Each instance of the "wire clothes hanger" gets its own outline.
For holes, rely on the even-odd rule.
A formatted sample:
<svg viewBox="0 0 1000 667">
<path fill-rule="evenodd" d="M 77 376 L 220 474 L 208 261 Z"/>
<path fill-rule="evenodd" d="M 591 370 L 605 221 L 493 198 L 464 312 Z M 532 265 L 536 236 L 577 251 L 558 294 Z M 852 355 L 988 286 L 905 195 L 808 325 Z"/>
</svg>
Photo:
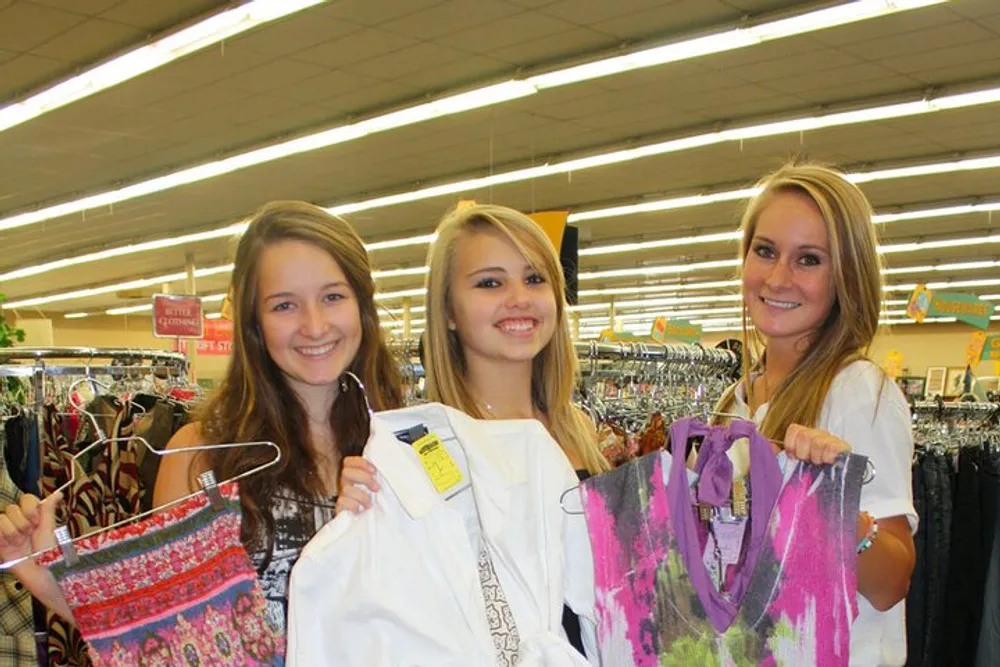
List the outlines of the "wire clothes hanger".
<svg viewBox="0 0 1000 667">
<path fill-rule="evenodd" d="M 585 513 L 581 510 L 571 510 L 566 507 L 565 501 L 567 496 L 574 491 L 579 490 L 581 484 L 577 484 L 563 491 L 560 497 L 560 506 L 565 513 L 571 515 L 581 515 Z M 865 457 L 865 468 L 862 479 L 862 485 L 866 485 L 872 482 L 876 477 L 876 470 L 874 465 L 870 459 Z M 708 414 L 714 417 L 719 417 L 739 420 L 744 421 L 751 421 L 739 414 L 713 411 Z M 768 441 L 784 449 L 784 441 L 768 439 Z"/>
<path fill-rule="evenodd" d="M 88 420 L 100 438 L 75 454 L 70 461 L 70 479 L 41 501 L 49 502 L 54 495 L 68 489 L 76 482 L 77 468 L 85 475 L 87 474 L 80 462 L 88 452 L 116 443 L 137 442 L 147 448 L 154 455 L 163 457 L 194 452 L 257 447 L 270 447 L 275 452 L 272 459 L 217 483 L 213 471 L 206 471 L 200 474 L 198 479 L 201 489 L 136 515 L 84 535 L 72 539 L 66 526 L 59 526 L 55 528 L 56 546 L 44 548 L 19 558 L 0 563 L 0 571 L 5 570 L 57 548 L 62 549 L 65 560 L 71 565 L 75 564 L 78 555 L 72 545 L 80 540 L 101 534 L 140 520 L 203 494 L 208 497 L 211 505 L 219 510 L 224 504 L 218 487 L 256 474 L 279 463 L 282 457 L 280 448 L 273 442 L 263 441 L 201 445 L 169 450 L 156 450 L 145 438 L 136 435 L 120 438 L 108 438 L 103 435 L 95 415 L 84 408 L 77 407 Z M 81 382 L 97 382 L 91 378 L 82 378 Z"/>
</svg>

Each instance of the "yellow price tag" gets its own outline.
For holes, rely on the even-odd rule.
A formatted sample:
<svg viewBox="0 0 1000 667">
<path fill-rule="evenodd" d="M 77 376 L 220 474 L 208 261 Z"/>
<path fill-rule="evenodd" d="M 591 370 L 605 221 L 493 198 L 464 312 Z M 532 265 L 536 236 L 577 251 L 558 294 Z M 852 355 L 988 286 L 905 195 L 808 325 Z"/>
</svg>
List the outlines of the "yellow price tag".
<svg viewBox="0 0 1000 667">
<path fill-rule="evenodd" d="M 464 480 L 462 472 L 455 461 L 445 447 L 436 433 L 430 433 L 415 441 L 412 445 L 438 493 L 444 493 Z"/>
</svg>

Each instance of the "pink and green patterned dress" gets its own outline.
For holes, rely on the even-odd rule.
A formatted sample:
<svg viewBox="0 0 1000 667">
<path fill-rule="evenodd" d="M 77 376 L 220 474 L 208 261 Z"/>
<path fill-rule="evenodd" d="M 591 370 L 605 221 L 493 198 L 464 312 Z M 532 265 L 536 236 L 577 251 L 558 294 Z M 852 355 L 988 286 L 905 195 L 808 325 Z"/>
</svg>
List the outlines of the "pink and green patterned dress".
<svg viewBox="0 0 1000 667">
<path fill-rule="evenodd" d="M 655 452 L 582 484 L 585 511 L 594 557 L 599 642 L 602 664 L 617 666 L 832 666 L 848 664 L 851 626 L 856 616 L 855 531 L 865 458 L 843 454 L 835 464 L 826 466 L 797 462 L 773 454 L 770 443 L 757 433 L 751 422 L 735 422 L 728 427 L 709 427 L 691 418 L 670 425 L 671 453 Z M 700 520 L 696 503 L 718 507 L 729 501 L 733 470 L 725 451 L 739 438 L 750 438 L 749 517 L 738 539 L 729 541 L 729 565 L 710 571 L 717 531 Z M 686 445 L 693 436 L 703 438 L 694 472 L 685 468 Z"/>
</svg>

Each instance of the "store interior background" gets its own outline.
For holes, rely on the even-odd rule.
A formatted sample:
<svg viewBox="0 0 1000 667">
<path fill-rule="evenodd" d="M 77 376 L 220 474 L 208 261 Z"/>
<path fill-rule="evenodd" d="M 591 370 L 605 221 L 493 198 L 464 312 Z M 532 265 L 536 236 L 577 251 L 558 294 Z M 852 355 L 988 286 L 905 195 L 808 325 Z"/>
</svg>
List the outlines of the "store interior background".
<svg viewBox="0 0 1000 667">
<path fill-rule="evenodd" d="M 386 131 L 118 202 L 11 227 L 18 216 L 287 140 L 474 89 L 665 44 L 850 3 L 771 0 L 329 0 L 248 31 L 84 99 L 0 132 L 0 291 L 7 295 L 6 317 L 29 332 L 25 345 L 173 348 L 174 341 L 153 337 L 149 313 L 109 315 L 106 310 L 145 304 L 155 292 L 184 293 L 184 279 L 78 299 L 37 300 L 75 290 L 182 272 L 191 257 L 198 269 L 226 264 L 232 242 L 223 236 L 19 277 L 12 272 L 85 253 L 224 227 L 239 221 L 270 199 L 303 199 L 331 206 L 732 128 L 978 92 L 984 99 L 956 108 L 685 148 L 635 160 L 482 187 L 344 214 L 368 243 L 431 233 L 440 215 L 461 200 L 500 203 L 524 210 L 589 211 L 746 187 L 793 154 L 834 163 L 856 173 L 1000 156 L 1000 1 L 954 0 L 740 48 L 544 89 L 531 95 Z M 26 99 L 69 76 L 236 5 L 208 0 L 155 3 L 144 0 L 0 0 L 0 106 Z M 1000 293 L 996 208 L 881 224 L 882 244 L 967 240 L 885 256 L 888 282 L 981 281 L 955 290 L 990 296 Z M 735 295 L 734 286 L 689 289 L 691 284 L 734 279 L 731 265 L 642 276 L 641 269 L 735 259 L 736 243 L 726 241 L 581 256 L 581 273 L 634 269 L 632 276 L 603 274 L 580 282 L 583 290 L 663 287 L 653 298 Z M 581 249 L 734 231 L 743 199 L 708 204 L 571 222 L 580 228 Z M 990 166 L 878 180 L 861 185 L 880 214 L 1000 202 L 999 158 Z M 973 327 L 960 323 L 910 324 L 897 314 L 877 338 L 871 356 L 881 363 L 891 349 L 902 353 L 904 374 L 923 377 L 929 367 L 962 366 Z M 426 244 L 372 251 L 376 269 L 405 273 L 377 280 L 380 292 L 395 292 L 418 288 Z M 684 309 L 732 308 L 736 302 L 619 309 L 619 315 L 660 314 L 705 322 L 704 345 L 739 336 L 731 311 L 685 317 Z M 227 357 L 201 354 L 194 365 L 199 378 L 218 379 Z M 198 295 L 224 292 L 227 272 L 197 278 Z M 585 312 L 584 340 L 608 325 L 609 311 Z M 402 299 L 383 300 L 388 328 L 398 337 Z M 1000 375 L 995 362 L 982 362 L 972 369 L 980 376 Z M 607 296 L 583 296 L 580 304 L 607 302 Z M 645 320 L 627 319 L 628 326 L 650 327 Z"/>
</svg>

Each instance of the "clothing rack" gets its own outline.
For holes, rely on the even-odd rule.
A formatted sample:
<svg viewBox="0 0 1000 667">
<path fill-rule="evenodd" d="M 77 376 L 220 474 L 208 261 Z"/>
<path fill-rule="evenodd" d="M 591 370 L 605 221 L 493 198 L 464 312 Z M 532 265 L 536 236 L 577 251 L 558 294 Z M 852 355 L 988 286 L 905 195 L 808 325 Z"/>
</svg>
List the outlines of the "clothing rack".
<svg viewBox="0 0 1000 667">
<path fill-rule="evenodd" d="M 739 367 L 739 357 L 734 351 L 717 348 L 706 348 L 699 345 L 681 344 L 620 343 L 591 342 L 578 342 L 574 344 L 578 359 L 648 362 L 693 365 L 712 368 L 719 371 L 733 371 Z"/>
<path fill-rule="evenodd" d="M 980 414 L 989 413 L 1000 409 L 1000 404 L 989 402 L 974 402 L 968 401 L 960 402 L 916 401 L 911 406 L 911 411 L 916 415 L 938 414 L 952 416 L 956 414 L 973 413 Z"/>
</svg>

